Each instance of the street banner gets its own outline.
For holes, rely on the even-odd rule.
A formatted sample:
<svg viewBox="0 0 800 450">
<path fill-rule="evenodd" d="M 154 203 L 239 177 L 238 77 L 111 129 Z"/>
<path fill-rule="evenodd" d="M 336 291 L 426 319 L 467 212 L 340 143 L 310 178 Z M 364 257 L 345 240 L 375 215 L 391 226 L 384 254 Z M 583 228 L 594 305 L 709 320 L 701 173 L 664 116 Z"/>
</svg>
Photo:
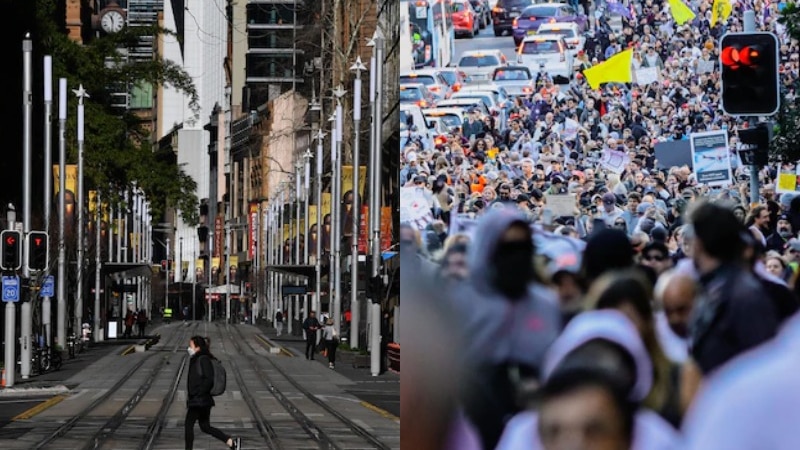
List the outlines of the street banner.
<svg viewBox="0 0 800 450">
<path fill-rule="evenodd" d="M 400 192 L 400 222 L 409 224 L 419 230 L 424 230 L 428 224 L 434 220 L 430 206 L 425 196 L 424 190 L 417 187 L 401 187 Z"/>
<path fill-rule="evenodd" d="M 217 215 L 215 218 L 214 237 L 214 250 L 213 255 L 218 257 L 222 255 L 224 251 L 223 228 L 223 219 L 221 215 Z"/>
<path fill-rule="evenodd" d="M 730 155 L 728 144 L 727 130 L 718 130 L 709 132 L 693 133 L 689 137 L 692 153 L 693 170 L 698 184 L 713 186 L 727 186 L 733 182 Z"/>
<path fill-rule="evenodd" d="M 257 249 L 258 233 L 258 214 L 259 204 L 254 202 L 249 204 L 248 226 L 249 234 L 248 257 L 249 260 L 254 260 Z"/>
<path fill-rule="evenodd" d="M 322 227 L 321 232 L 323 254 L 330 253 L 331 249 L 330 236 L 331 231 L 330 227 L 331 221 L 331 193 L 322 193 L 321 212 L 320 214 Z"/>
<path fill-rule="evenodd" d="M 195 259 L 195 280 L 198 282 L 204 282 L 206 273 L 205 268 L 204 259 Z"/>
<path fill-rule="evenodd" d="M 360 219 L 359 237 L 358 244 L 358 249 L 359 253 L 367 254 L 368 249 L 368 245 L 369 235 L 371 231 L 369 229 L 369 207 L 362 204 L 362 213 Z"/>
<path fill-rule="evenodd" d="M 291 239 L 291 231 L 290 224 L 284 222 L 283 227 L 283 241 L 285 241 Z"/>
<path fill-rule="evenodd" d="M 238 282 L 237 274 L 238 270 L 239 259 L 238 255 L 230 255 L 230 276 L 228 282 L 229 284 L 233 284 Z"/>
<path fill-rule="evenodd" d="M 392 246 L 393 236 L 393 231 L 392 208 L 387 206 L 381 208 L 381 219 L 380 223 L 381 235 L 381 251 L 389 250 Z"/>
<path fill-rule="evenodd" d="M 347 195 L 347 193 L 353 189 L 353 177 L 354 173 L 352 165 L 342 165 L 342 189 L 343 197 Z M 359 195 L 363 200 L 367 178 L 367 170 L 366 166 L 360 166 L 359 175 Z"/>
<path fill-rule="evenodd" d="M 97 206 L 97 191 L 95 190 L 89 190 L 88 193 L 88 211 L 91 217 L 95 217 L 94 216 Z"/>
<path fill-rule="evenodd" d="M 218 256 L 214 257 L 212 257 L 211 264 L 212 280 L 209 280 L 213 283 L 215 283 L 218 275 L 219 274 L 220 262 L 221 258 Z"/>
<path fill-rule="evenodd" d="M 73 164 L 67 164 L 65 167 L 66 178 L 65 183 L 67 194 L 71 193 L 74 194 L 77 190 L 77 165 Z M 56 163 L 52 168 L 53 176 L 53 182 L 54 196 L 58 195 L 60 186 L 59 180 L 60 172 L 60 166 Z M 67 203 L 69 203 L 71 199 L 67 198 Z M 72 202 L 76 201 L 73 197 Z"/>
<path fill-rule="evenodd" d="M 318 226 L 317 205 L 309 205 L 309 237 L 308 242 L 309 248 L 308 252 L 311 259 L 316 257 L 318 235 Z"/>
</svg>

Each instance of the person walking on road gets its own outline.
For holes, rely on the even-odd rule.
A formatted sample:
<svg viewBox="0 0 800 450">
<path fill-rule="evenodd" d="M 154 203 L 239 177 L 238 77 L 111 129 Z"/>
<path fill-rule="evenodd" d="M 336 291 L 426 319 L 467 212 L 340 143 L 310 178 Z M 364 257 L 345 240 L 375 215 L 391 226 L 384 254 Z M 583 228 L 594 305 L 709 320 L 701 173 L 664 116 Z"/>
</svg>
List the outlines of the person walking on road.
<svg viewBox="0 0 800 450">
<path fill-rule="evenodd" d="M 329 362 L 329 369 L 335 369 L 335 356 L 337 347 L 339 343 L 338 333 L 336 332 L 333 319 L 328 318 L 323 329 L 323 339 L 324 339 L 327 351 L 327 355 Z"/>
<path fill-rule="evenodd" d="M 241 438 L 227 435 L 220 430 L 211 426 L 210 421 L 211 408 L 216 405 L 210 392 L 214 382 L 212 358 L 206 339 L 200 336 L 195 336 L 190 339 L 188 352 L 191 356 L 187 379 L 187 412 L 185 420 L 185 450 L 192 450 L 194 439 L 194 424 L 199 421 L 201 431 L 227 444 L 229 448 L 236 450 L 241 449 Z"/>
<path fill-rule="evenodd" d="M 306 334 L 306 345 L 305 354 L 307 360 L 314 360 L 314 353 L 316 344 L 317 332 L 321 327 L 319 320 L 316 317 L 315 311 L 310 311 L 308 316 L 304 321 L 302 327 Z"/>
<path fill-rule="evenodd" d="M 278 310 L 275 318 L 276 320 L 277 336 L 281 336 L 283 329 L 283 314 L 281 310 Z"/>
<path fill-rule="evenodd" d="M 145 330 L 147 323 L 147 314 L 145 309 L 141 308 L 138 312 L 137 316 L 138 332 L 139 338 L 145 338 Z"/>
</svg>

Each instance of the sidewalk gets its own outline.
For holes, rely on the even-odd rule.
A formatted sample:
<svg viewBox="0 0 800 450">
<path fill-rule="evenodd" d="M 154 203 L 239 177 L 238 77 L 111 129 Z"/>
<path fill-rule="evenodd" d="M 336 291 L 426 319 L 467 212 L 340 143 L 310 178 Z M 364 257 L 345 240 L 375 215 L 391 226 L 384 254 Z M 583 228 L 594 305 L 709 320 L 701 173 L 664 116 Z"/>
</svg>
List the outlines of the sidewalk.
<svg viewBox="0 0 800 450">
<path fill-rule="evenodd" d="M 338 361 L 335 366 L 335 372 L 351 381 L 352 385 L 345 387 L 347 392 L 374 407 L 376 411 L 385 413 L 395 418 L 399 418 L 400 394 L 400 375 L 392 371 L 387 371 L 377 376 L 372 376 L 370 368 L 355 368 L 350 364 Z M 280 337 L 277 336 L 277 330 L 271 326 L 271 322 L 259 321 L 256 326 L 262 331 L 263 335 L 270 344 L 282 347 L 297 358 L 305 359 L 305 341 L 302 335 L 298 336 L 286 332 L 286 326 Z M 328 362 L 327 358 L 316 352 L 314 362 L 327 368 Z"/>
</svg>

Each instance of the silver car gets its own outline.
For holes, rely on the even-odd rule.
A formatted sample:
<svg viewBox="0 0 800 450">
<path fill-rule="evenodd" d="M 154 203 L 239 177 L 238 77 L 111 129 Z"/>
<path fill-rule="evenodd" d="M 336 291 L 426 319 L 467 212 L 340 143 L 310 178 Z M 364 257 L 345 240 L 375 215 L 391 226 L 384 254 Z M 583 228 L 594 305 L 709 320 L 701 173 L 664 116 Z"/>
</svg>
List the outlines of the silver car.
<svg viewBox="0 0 800 450">
<path fill-rule="evenodd" d="M 503 53 L 499 50 L 471 50 L 463 53 L 456 66 L 463 71 L 467 76 L 467 82 L 485 82 L 489 79 L 495 68 L 507 65 L 507 59 Z"/>
</svg>

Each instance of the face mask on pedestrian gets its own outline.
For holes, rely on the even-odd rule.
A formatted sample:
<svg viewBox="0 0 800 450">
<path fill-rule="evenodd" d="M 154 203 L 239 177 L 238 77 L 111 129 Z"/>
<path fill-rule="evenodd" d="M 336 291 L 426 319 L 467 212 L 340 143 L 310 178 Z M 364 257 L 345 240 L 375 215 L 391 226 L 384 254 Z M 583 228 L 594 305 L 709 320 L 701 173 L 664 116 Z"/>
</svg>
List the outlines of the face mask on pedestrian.
<svg viewBox="0 0 800 450">
<path fill-rule="evenodd" d="M 492 264 L 494 271 L 493 283 L 494 287 L 514 301 L 523 298 L 533 274 L 533 247 L 532 242 L 515 241 L 500 242 L 497 247 Z"/>
<path fill-rule="evenodd" d="M 187 347 L 187 351 L 190 356 L 195 356 L 193 355 L 197 352 L 191 347 Z"/>
<path fill-rule="evenodd" d="M 792 233 L 789 227 L 787 226 L 781 226 L 777 229 L 779 234 L 782 238 L 787 239 L 791 237 Z"/>
</svg>

